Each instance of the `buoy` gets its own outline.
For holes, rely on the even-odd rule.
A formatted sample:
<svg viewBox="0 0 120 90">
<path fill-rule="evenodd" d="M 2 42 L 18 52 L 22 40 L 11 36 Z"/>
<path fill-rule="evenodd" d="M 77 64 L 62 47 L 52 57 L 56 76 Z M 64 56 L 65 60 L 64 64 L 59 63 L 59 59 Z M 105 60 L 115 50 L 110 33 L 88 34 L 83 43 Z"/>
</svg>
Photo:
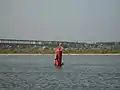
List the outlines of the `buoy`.
<svg viewBox="0 0 120 90">
<path fill-rule="evenodd" d="M 55 66 L 62 66 L 63 65 L 62 58 L 62 51 L 59 47 L 57 50 L 56 48 L 56 51 L 55 55 L 56 53 L 55 64 L 54 62 Z"/>
</svg>

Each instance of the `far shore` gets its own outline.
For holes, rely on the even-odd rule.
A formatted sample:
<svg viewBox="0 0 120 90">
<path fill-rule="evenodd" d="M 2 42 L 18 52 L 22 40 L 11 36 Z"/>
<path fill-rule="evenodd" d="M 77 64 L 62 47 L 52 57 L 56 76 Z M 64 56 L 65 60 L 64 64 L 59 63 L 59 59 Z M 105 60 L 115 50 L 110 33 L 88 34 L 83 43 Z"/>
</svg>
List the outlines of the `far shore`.
<svg viewBox="0 0 120 90">
<path fill-rule="evenodd" d="M 77 49 L 71 50 L 72 49 L 68 50 L 63 50 L 63 56 L 66 55 L 71 55 L 78 56 L 82 55 L 80 56 L 87 55 L 94 55 L 92 56 L 97 55 L 102 55 L 106 56 L 105 55 L 107 56 L 110 55 L 108 56 L 113 55 L 111 56 L 116 55 L 120 55 L 120 49 L 111 49 L 113 50 L 107 49 L 96 50 L 92 49 L 80 50 L 75 50 Z M 48 50 L 50 49 L 45 50 L 47 49 L 43 50 L 33 50 L 19 49 L 1 49 L 0 51 L 0 55 L 4 55 L 4 56 L 8 55 L 6 56 L 11 55 L 22 55 L 20 56 L 26 55 L 30 55 L 28 56 L 32 55 L 34 56 L 43 55 L 47 55 L 54 56 L 55 52 L 54 50 Z"/>
<path fill-rule="evenodd" d="M 0 56 L 3 56 L 14 55 L 12 56 L 17 55 L 22 55 L 20 56 L 26 55 L 30 56 L 31 55 L 35 56 L 42 55 L 49 55 L 53 56 L 55 54 L 0 54 Z M 95 56 L 93 55 L 99 55 L 100 57 L 100 55 L 104 56 L 102 55 L 106 56 L 110 55 L 109 56 L 113 55 L 117 55 L 120 56 L 120 54 L 62 54 L 65 55 L 72 55 L 76 56 L 83 55 L 89 55 L 87 56 L 91 55 Z"/>
</svg>

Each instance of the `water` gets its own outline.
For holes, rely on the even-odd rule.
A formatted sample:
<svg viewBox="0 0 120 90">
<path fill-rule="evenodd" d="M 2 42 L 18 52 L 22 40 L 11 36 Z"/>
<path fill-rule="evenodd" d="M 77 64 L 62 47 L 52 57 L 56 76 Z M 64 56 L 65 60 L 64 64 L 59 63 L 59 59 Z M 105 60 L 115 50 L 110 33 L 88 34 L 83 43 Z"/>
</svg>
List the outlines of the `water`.
<svg viewBox="0 0 120 90">
<path fill-rule="evenodd" d="M 62 68 L 58 68 L 54 67 L 53 62 L 53 56 L 0 56 L 0 90 L 120 90 L 120 56 L 65 56 L 63 57 L 64 61 L 64 65 Z"/>
</svg>

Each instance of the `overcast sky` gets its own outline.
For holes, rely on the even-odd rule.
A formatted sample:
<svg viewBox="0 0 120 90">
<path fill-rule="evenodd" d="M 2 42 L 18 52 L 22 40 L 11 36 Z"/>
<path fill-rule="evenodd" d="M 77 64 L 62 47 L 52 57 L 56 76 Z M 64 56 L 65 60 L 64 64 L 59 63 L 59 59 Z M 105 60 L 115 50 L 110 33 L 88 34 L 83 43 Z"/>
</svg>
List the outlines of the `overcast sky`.
<svg viewBox="0 0 120 90">
<path fill-rule="evenodd" d="M 89 42 L 102 41 L 116 41 L 120 40 L 120 0 L 0 0 L 0 38 L 8 38 L 23 39 L 27 39 L 48 40 L 56 40 L 75 41 Z"/>
</svg>

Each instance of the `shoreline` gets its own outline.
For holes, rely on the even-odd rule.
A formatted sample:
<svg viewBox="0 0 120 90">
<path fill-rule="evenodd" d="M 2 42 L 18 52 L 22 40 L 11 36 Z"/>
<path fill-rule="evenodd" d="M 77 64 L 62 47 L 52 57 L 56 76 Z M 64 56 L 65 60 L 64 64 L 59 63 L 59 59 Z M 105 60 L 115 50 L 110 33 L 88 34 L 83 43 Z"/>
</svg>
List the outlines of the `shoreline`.
<svg viewBox="0 0 120 90">
<path fill-rule="evenodd" d="M 106 56 L 112 56 L 113 55 L 120 56 L 120 54 L 63 54 L 63 56 L 69 55 L 72 56 L 84 56 L 82 55 L 90 56 L 88 55 L 93 56 L 98 56 L 96 55 L 101 56 L 99 55 Z M 28 56 L 26 55 L 30 56 L 34 56 L 47 55 L 52 56 L 56 54 L 0 54 L 0 56 L 25 56 L 23 55 Z"/>
</svg>

